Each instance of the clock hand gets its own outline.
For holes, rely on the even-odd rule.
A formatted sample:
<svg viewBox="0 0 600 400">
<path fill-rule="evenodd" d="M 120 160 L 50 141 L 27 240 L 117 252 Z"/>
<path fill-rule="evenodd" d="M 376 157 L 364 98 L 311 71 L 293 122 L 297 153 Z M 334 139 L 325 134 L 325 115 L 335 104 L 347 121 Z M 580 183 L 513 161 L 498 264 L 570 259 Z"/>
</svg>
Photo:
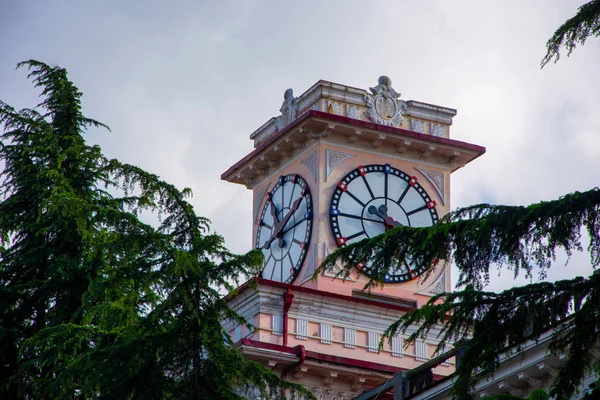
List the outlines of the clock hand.
<svg viewBox="0 0 600 400">
<path fill-rule="evenodd" d="M 292 207 L 288 213 L 286 215 L 279 223 L 277 223 L 274 230 L 275 230 L 277 236 L 281 236 L 280 235 L 283 229 L 289 220 L 298 208 L 303 198 L 304 197 L 300 197 L 293 203 Z"/>
<path fill-rule="evenodd" d="M 292 207 L 288 213 L 280 221 L 276 219 L 276 222 L 274 227 L 272 236 L 266 241 L 262 248 L 267 250 L 271 245 L 274 240 L 278 238 L 278 244 L 280 248 L 284 247 L 285 243 L 282 237 L 283 236 L 282 231 L 285 226 L 296 210 L 298 209 L 303 197 L 299 197 L 293 204 Z M 271 212 L 273 215 L 273 210 L 274 206 L 272 206 Z"/>
<path fill-rule="evenodd" d="M 381 208 L 386 206 L 381 206 L 379 210 L 374 206 L 372 204 L 368 209 L 369 212 L 374 215 L 378 216 L 384 220 L 384 222 L 387 217 L 386 213 L 384 213 L 382 211 L 381 213 Z M 385 208 L 385 210 L 387 213 L 387 208 Z"/>
<path fill-rule="evenodd" d="M 276 224 L 277 223 L 279 222 L 279 220 L 277 216 L 277 212 L 276 207 L 272 201 L 271 199 L 270 204 L 270 212 Z"/>
<path fill-rule="evenodd" d="M 397 226 L 401 226 L 402 224 L 391 217 L 387 215 L 387 206 L 383 205 L 379 206 L 379 211 L 385 214 L 384 222 L 386 231 L 391 229 Z"/>
<path fill-rule="evenodd" d="M 293 229 L 300 224 L 306 220 L 306 218 L 304 218 L 299 220 L 298 220 L 295 224 L 288 228 L 284 230 L 281 234 L 281 236 L 285 235 L 287 232 Z M 378 220 L 377 222 L 379 222 Z"/>
</svg>

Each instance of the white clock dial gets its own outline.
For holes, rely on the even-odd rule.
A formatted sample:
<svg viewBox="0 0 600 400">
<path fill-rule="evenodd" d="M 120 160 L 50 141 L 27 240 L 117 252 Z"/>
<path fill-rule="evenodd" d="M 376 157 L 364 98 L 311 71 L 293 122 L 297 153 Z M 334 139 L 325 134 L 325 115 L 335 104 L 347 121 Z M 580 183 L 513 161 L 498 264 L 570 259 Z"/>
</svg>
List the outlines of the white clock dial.
<svg viewBox="0 0 600 400">
<path fill-rule="evenodd" d="M 418 182 L 416 178 L 386 164 L 361 166 L 349 173 L 338 183 L 331 200 L 330 215 L 331 229 L 339 247 L 367 238 L 371 238 L 397 226 L 426 227 L 438 222 L 438 215 L 436 209 L 436 203 Z M 408 264 L 399 269 L 389 270 L 384 279 L 387 282 L 402 282 L 414 279 L 424 272 L 426 268 L 414 269 Z M 369 274 L 365 268 L 364 273 Z"/>
<path fill-rule="evenodd" d="M 266 201 L 259 219 L 256 240 L 256 248 L 261 249 L 265 259 L 261 274 L 262 278 L 290 284 L 297 275 L 304 261 L 310 241 L 312 226 L 312 199 L 309 188 L 305 180 L 297 174 L 281 176 L 271 191 L 266 194 Z"/>
</svg>

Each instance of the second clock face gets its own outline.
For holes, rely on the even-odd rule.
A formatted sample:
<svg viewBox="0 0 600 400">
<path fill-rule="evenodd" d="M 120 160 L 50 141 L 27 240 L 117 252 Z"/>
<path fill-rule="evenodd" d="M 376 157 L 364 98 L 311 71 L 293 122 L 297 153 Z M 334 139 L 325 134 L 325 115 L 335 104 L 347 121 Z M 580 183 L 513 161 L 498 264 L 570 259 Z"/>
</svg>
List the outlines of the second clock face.
<svg viewBox="0 0 600 400">
<path fill-rule="evenodd" d="M 271 191 L 266 194 L 266 201 L 259 220 L 256 241 L 256 248 L 261 249 L 265 259 L 261 274 L 262 278 L 290 284 L 297 275 L 304 261 L 310 240 L 312 227 L 312 200 L 309 188 L 305 180 L 297 174 L 281 176 Z"/>
<path fill-rule="evenodd" d="M 438 221 L 438 216 L 435 202 L 418 182 L 416 178 L 386 164 L 361 166 L 346 175 L 338 184 L 332 197 L 330 211 L 330 219 L 332 231 L 339 247 L 367 238 L 371 238 L 397 226 L 423 227 L 432 225 Z M 413 279 L 425 272 L 425 268 L 417 270 L 407 265 L 398 270 L 389 270 L 385 278 L 385 282 L 402 282 Z M 366 268 L 363 272 L 368 273 Z"/>
</svg>

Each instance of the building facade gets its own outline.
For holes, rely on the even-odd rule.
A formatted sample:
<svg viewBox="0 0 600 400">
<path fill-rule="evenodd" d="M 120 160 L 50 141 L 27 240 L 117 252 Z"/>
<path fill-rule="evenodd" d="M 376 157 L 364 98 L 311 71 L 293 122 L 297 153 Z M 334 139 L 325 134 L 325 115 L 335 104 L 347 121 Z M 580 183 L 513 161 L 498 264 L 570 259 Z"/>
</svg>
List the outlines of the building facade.
<svg viewBox="0 0 600 400">
<path fill-rule="evenodd" d="M 397 336 L 379 346 L 383 332 L 404 313 L 420 306 L 437 293 L 450 290 L 450 267 L 441 263 L 421 270 L 407 262 L 390 267 L 382 278 L 384 284 L 365 293 L 364 287 L 372 273 L 371 264 L 356 260 L 349 274 L 342 272 L 341 264 L 315 277 L 315 269 L 327 256 L 338 248 L 385 232 L 399 225 L 418 227 L 433 225 L 450 210 L 451 174 L 485 153 L 484 147 L 451 139 L 450 129 L 457 110 L 416 101 L 403 101 L 388 77 L 382 76 L 374 87 L 365 90 L 325 81 L 318 82 L 297 98 L 289 88 L 285 93 L 279 116 L 272 118 L 250 135 L 255 149 L 225 172 L 221 179 L 244 185 L 253 192 L 253 247 L 263 250 L 265 260 L 260 277 L 241 287 L 236 295 L 230 297 L 230 305 L 251 323 L 253 327 L 226 325 L 232 337 L 248 357 L 261 363 L 287 379 L 306 386 L 321 399 L 350 399 L 389 380 L 396 372 L 413 370 L 433 358 L 437 344 L 436 333 L 408 348 L 403 347 L 405 337 Z M 449 358 L 432 369 L 434 378 L 440 380 L 453 372 L 454 358 Z"/>
</svg>

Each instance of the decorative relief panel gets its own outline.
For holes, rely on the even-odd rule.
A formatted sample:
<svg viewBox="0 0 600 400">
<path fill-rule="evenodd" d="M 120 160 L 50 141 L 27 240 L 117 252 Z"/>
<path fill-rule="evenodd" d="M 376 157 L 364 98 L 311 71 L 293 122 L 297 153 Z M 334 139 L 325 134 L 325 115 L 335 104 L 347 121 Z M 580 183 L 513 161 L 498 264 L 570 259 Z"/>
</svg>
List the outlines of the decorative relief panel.
<svg viewBox="0 0 600 400">
<path fill-rule="evenodd" d="M 341 163 L 346 160 L 355 156 L 356 155 L 333 150 L 326 149 L 326 181 L 329 176 L 334 169 Z"/>
<path fill-rule="evenodd" d="M 312 110 L 321 111 L 321 109 L 320 102 L 318 101 L 314 103 L 311 107 Z"/>
<path fill-rule="evenodd" d="M 309 155 L 301 161 L 304 164 L 308 167 L 312 174 L 314 181 L 317 182 L 317 178 L 318 174 L 317 169 L 317 152 L 315 151 Z"/>
<path fill-rule="evenodd" d="M 445 130 L 443 125 L 438 124 L 434 124 L 432 123 L 430 127 L 431 136 L 432 135 L 438 137 L 444 137 L 445 135 Z"/>
<path fill-rule="evenodd" d="M 365 93 L 364 98 L 368 108 L 365 113 L 372 122 L 393 127 L 397 127 L 403 123 L 403 115 L 407 107 L 407 103 L 398 98 L 402 95 L 396 92 L 392 87 L 392 83 L 390 78 L 386 76 L 381 76 L 378 80 L 378 85 L 369 89 L 372 93 Z"/>
<path fill-rule="evenodd" d="M 256 220 L 258 219 L 258 215 L 261 209 L 262 200 L 270 185 L 270 183 L 263 188 L 256 192 L 254 199 L 254 219 Z"/>
<path fill-rule="evenodd" d="M 335 391 L 331 389 L 319 388 L 310 389 L 318 400 L 348 400 L 356 396 L 340 392 Z"/>
<path fill-rule="evenodd" d="M 445 180 L 443 174 L 438 172 L 430 171 L 423 169 L 419 168 L 415 168 L 422 174 L 425 176 L 435 189 L 441 200 L 443 205 L 445 204 L 444 189 L 444 184 Z"/>
<path fill-rule="evenodd" d="M 424 121 L 415 119 L 411 119 L 411 129 L 412 131 L 421 133 L 425 133 L 425 126 Z"/>
<path fill-rule="evenodd" d="M 303 268 L 304 272 L 300 281 L 300 285 L 306 282 L 311 279 L 314 273 L 316 265 L 316 261 L 317 249 L 316 250 L 317 243 L 311 245 L 311 248 L 305 259 L 305 263 Z"/>
<path fill-rule="evenodd" d="M 347 108 L 347 117 L 355 119 L 360 119 L 360 111 L 359 107 L 350 105 L 348 105 Z"/>
<path fill-rule="evenodd" d="M 422 291 L 416 293 L 427 296 L 432 296 L 446 291 L 446 267 L 443 267 L 440 274 L 433 282 L 433 283 Z"/>
<path fill-rule="evenodd" d="M 341 276 L 337 276 L 338 271 L 343 271 L 343 270 L 342 266 L 338 263 L 336 263 L 333 267 L 323 272 L 323 276 L 325 276 L 337 279 L 342 279 L 348 281 L 353 282 L 356 281 L 350 277 L 352 276 L 350 276 L 343 278 Z M 324 258 L 325 258 L 331 253 L 326 244 L 324 246 Z"/>
<path fill-rule="evenodd" d="M 329 114 L 340 115 L 341 115 L 341 107 L 339 103 L 333 102 L 329 102 L 328 109 Z"/>
</svg>

